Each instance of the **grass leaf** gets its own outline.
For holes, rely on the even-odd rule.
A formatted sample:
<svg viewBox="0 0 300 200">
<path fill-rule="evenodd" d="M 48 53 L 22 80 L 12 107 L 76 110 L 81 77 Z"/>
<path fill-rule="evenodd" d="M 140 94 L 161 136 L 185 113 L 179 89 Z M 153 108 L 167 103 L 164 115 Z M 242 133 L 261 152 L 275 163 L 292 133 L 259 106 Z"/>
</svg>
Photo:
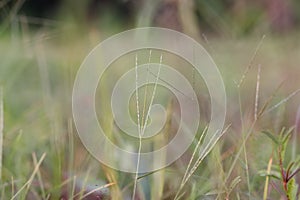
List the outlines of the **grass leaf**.
<svg viewBox="0 0 300 200">
<path fill-rule="evenodd" d="M 263 133 L 269 138 L 277 145 L 279 145 L 279 141 L 278 140 L 275 136 L 275 135 L 268 131 L 262 131 L 262 133 Z"/>
<path fill-rule="evenodd" d="M 294 178 L 293 178 L 288 182 L 287 187 L 287 195 L 289 200 L 296 200 L 298 188 L 298 186 Z"/>
</svg>

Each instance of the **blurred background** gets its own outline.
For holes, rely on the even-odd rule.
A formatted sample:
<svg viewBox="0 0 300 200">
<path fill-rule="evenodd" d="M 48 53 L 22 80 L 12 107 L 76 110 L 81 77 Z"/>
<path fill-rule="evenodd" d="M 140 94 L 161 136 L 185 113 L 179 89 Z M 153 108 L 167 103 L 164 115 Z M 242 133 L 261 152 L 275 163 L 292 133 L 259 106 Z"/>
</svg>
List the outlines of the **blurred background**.
<svg viewBox="0 0 300 200">
<path fill-rule="evenodd" d="M 26 23 L 32 28 L 38 28 L 50 26 L 58 28 L 58 25 L 62 25 L 72 24 L 77 27 L 102 31 L 109 29 L 117 31 L 140 26 L 160 26 L 188 32 L 188 31 L 201 33 L 212 34 L 219 36 L 243 36 L 255 33 L 283 33 L 297 29 L 300 19 L 300 8 L 299 1 L 295 0 L 256 0 L 252 1 L 240 0 L 228 0 L 224 1 L 216 0 L 209 1 L 201 0 L 156 0 L 152 1 L 122 0 L 95 0 L 79 1 L 57 0 L 22 0 L 18 1 L 10 0 L 2 0 L 0 5 L 1 11 L 1 19 L 2 23 L 14 23 L 18 27 Z"/>
<path fill-rule="evenodd" d="M 210 54 L 216 63 L 224 79 L 228 99 L 227 124 L 231 124 L 229 132 L 208 157 L 186 186 L 184 199 L 262 199 L 266 177 L 259 172 L 266 169 L 274 155 L 274 166 L 279 162 L 276 156 L 276 149 L 271 141 L 260 132 L 268 130 L 277 135 L 283 127 L 296 126 L 286 161 L 297 160 L 299 140 L 300 115 L 298 110 L 300 99 L 298 92 L 300 82 L 300 0 L 107 0 L 0 0 L 0 86 L 2 93 L 3 113 L 2 118 L 3 140 L 0 152 L 2 159 L 0 187 L 0 199 L 70 199 L 70 191 L 77 194 L 81 189 L 85 193 L 104 183 L 117 183 L 101 194 L 101 199 L 130 199 L 133 185 L 133 175 L 116 171 L 101 164 L 90 156 L 78 139 L 72 119 L 71 100 L 73 84 L 77 71 L 86 55 L 99 43 L 112 35 L 132 28 L 153 26 L 167 28 L 183 32 L 198 41 Z M 174 199 L 187 164 L 195 145 L 179 160 L 158 174 L 143 177 L 135 199 Z M 255 110 L 255 103 L 258 73 L 260 78 L 257 106 L 260 109 L 279 105 L 262 117 L 252 126 Z M 285 199 L 281 188 L 281 184 L 275 181 L 268 194 L 269 199 Z M 236 154 L 243 145 L 244 135 L 247 131 L 253 133 L 246 144 L 248 151 L 235 162 Z M 204 113 L 209 104 L 209 96 L 199 91 L 200 106 Z M 111 114 L 108 110 L 106 115 L 98 116 L 107 125 L 106 129 L 111 130 Z M 181 69 L 192 78 L 192 70 Z M 243 78 L 243 85 L 237 88 L 237 82 Z M 233 184 L 237 177 L 241 178 L 240 184 Z M 121 71 L 115 70 L 110 73 L 119 75 Z M 105 90 L 99 97 L 108 95 Z M 88 200 L 98 199 L 89 195 Z M 144 53 L 146 63 L 148 54 Z M 200 75 L 197 82 L 200 86 Z M 164 102 L 167 108 L 169 102 Z"/>
</svg>

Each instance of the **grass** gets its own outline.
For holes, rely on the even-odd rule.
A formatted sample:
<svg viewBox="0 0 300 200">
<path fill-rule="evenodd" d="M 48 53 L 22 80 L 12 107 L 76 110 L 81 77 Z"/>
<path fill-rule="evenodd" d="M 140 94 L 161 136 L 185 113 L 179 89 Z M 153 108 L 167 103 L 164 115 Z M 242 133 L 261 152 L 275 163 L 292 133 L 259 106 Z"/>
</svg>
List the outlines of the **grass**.
<svg viewBox="0 0 300 200">
<path fill-rule="evenodd" d="M 92 47 L 96 45 L 100 36 L 76 36 L 71 27 L 70 30 L 62 31 L 58 35 L 52 35 L 50 30 L 45 30 L 43 34 L 25 32 L 12 40 L 10 34 L 0 38 L 0 55 L 2 55 L 0 71 L 0 84 L 3 88 L 0 97 L 0 159 L 0 169 L 2 173 L 0 187 L 1 199 L 58 199 L 66 188 L 68 200 L 77 197 L 92 199 L 93 194 L 108 190 L 112 199 L 233 199 L 292 199 L 298 178 L 297 170 L 299 153 L 298 144 L 299 128 L 296 128 L 287 142 L 284 159 L 280 161 L 276 146 L 271 138 L 278 138 L 282 127 L 299 127 L 299 94 L 300 58 L 296 55 L 300 50 L 299 40 L 296 34 L 288 37 L 267 36 L 267 37 L 256 36 L 240 39 L 207 37 L 203 44 L 208 49 L 213 49 L 212 56 L 219 67 L 227 87 L 228 103 L 227 124 L 230 124 L 214 142 L 200 156 L 198 151 L 205 136 L 206 127 L 209 117 L 204 114 L 209 102 L 201 77 L 193 72 L 192 68 L 180 68 L 170 55 L 164 55 L 164 62 L 174 61 L 176 67 L 189 77 L 198 95 L 203 116 L 197 139 L 179 160 L 164 169 L 147 174 L 140 174 L 138 168 L 134 175 L 109 168 L 101 164 L 88 154 L 80 142 L 72 121 L 71 100 L 72 85 L 78 68 L 83 59 Z M 141 89 L 136 88 L 136 97 L 141 99 L 133 100 L 132 111 L 139 111 L 138 117 L 134 112 L 133 118 L 137 119 L 141 136 L 147 123 L 151 106 L 155 101 L 160 100 L 166 105 L 168 122 L 164 130 L 170 134 L 159 138 L 154 145 L 158 148 L 169 141 L 176 126 L 175 114 L 179 114 L 175 103 L 172 99 L 153 99 L 162 93 L 162 89 L 149 86 Z M 161 51 L 146 51 L 138 57 L 140 62 L 152 62 L 162 63 Z M 119 142 L 113 137 L 115 127 L 109 111 L 105 111 L 106 127 L 115 143 Z M 285 172 L 290 171 L 289 181 L 294 179 L 293 186 L 283 186 L 282 182 L 287 180 L 276 176 L 280 170 Z M 142 147 L 146 147 L 148 141 L 139 141 L 132 142 L 143 151 Z M 134 66 L 135 57 L 133 53 L 126 64 Z M 98 95 L 107 100 L 109 94 L 100 90 Z M 120 71 L 115 70 L 114 79 L 118 79 Z M 162 155 L 156 162 L 163 162 L 166 155 Z M 261 132 L 268 130 L 269 136 Z M 44 38 L 42 34 L 51 36 Z M 159 74 L 153 74 L 159 79 Z"/>
</svg>

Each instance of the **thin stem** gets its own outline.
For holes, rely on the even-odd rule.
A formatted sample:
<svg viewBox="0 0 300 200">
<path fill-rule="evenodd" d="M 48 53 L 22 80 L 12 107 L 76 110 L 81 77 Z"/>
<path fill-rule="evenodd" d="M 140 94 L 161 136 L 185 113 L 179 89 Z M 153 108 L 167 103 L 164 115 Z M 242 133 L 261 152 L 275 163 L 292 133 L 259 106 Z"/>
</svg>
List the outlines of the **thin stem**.
<svg viewBox="0 0 300 200">
<path fill-rule="evenodd" d="M 141 128 L 140 117 L 139 104 L 139 100 L 138 85 L 138 59 L 137 55 L 136 53 L 135 62 L 135 75 L 136 73 L 135 79 L 136 77 L 135 83 L 135 87 L 136 103 L 137 116 L 138 126 L 138 133 L 140 136 L 141 132 Z"/>
<path fill-rule="evenodd" d="M 257 112 L 258 114 L 258 104 L 259 98 L 260 82 L 260 77 L 261 69 L 261 65 L 258 66 L 257 81 L 256 88 L 255 103 L 254 118 L 256 121 L 258 117 Z"/>
<path fill-rule="evenodd" d="M 149 123 L 148 122 L 149 117 L 151 109 L 155 95 L 156 91 L 159 78 L 160 74 L 161 67 L 162 63 L 162 55 L 161 53 L 160 60 L 160 64 L 158 69 L 158 73 L 156 77 L 154 88 L 152 94 L 150 103 L 148 109 L 145 121 L 145 124 Z M 144 135 L 144 134 L 146 127 L 145 125 L 142 130 L 142 133 L 140 134 Z"/>
<path fill-rule="evenodd" d="M 251 195 L 250 188 L 250 183 L 249 172 L 247 156 L 246 146 L 246 142 L 243 142 L 242 148 L 243 150 L 244 156 L 246 167 L 246 173 L 247 183 L 249 198 L 250 200 L 250 193 Z M 240 115 L 241 121 L 242 133 L 243 140 L 245 140 L 244 129 L 245 129 L 244 125 L 243 116 L 242 103 L 241 99 L 240 86 L 238 86 L 238 97 L 239 105 Z M 255 122 L 257 119 L 257 117 L 255 117 Z"/>
<path fill-rule="evenodd" d="M 213 136 L 217 136 L 216 138 L 214 137 L 211 138 L 208 144 L 207 144 L 202 152 L 205 152 L 201 154 L 200 155 L 198 159 L 195 163 L 193 167 L 186 178 L 186 180 L 184 182 L 185 185 L 186 183 L 199 166 L 204 159 L 210 152 L 222 136 L 226 133 L 230 126 L 229 124 L 224 130 L 225 131 L 219 130 L 215 132 L 217 133 Z M 221 132 L 219 135 L 218 132 Z"/>
<path fill-rule="evenodd" d="M 300 168 L 297 169 L 297 170 L 290 175 L 287 179 L 287 181 L 288 181 L 298 173 L 300 172 Z"/>
<path fill-rule="evenodd" d="M 203 150 L 204 153 L 200 154 L 199 158 L 198 158 L 193 166 L 187 175 L 185 179 L 181 185 L 180 186 L 175 196 L 174 200 L 180 199 L 180 196 L 182 195 L 179 195 L 184 186 L 196 170 L 202 162 L 204 159 L 210 152 L 219 140 L 229 128 L 231 126 L 229 125 L 220 133 L 222 134 L 216 134 L 220 131 L 218 130 L 214 136 L 217 135 L 217 138 L 213 137 L 210 140 Z"/>
<path fill-rule="evenodd" d="M 267 200 L 268 196 L 269 186 L 270 177 L 268 176 L 266 176 L 265 186 L 264 189 L 263 200 Z M 267 174 L 270 174 L 271 169 L 273 160 L 273 156 L 271 156 L 271 157 L 268 164 L 267 170 Z"/>
<path fill-rule="evenodd" d="M 208 126 L 206 126 L 202 133 L 198 142 L 194 150 L 190 160 L 187 167 L 183 178 L 181 184 L 182 185 L 184 180 L 185 180 L 186 177 L 189 169 L 191 165 L 197 151 L 201 143 L 208 128 Z"/>
<path fill-rule="evenodd" d="M 181 91 L 165 80 L 159 77 L 158 76 L 158 80 L 159 80 L 164 83 L 166 84 L 181 94 L 187 98 L 193 101 L 194 99 L 186 94 L 182 91 Z M 149 72 L 149 73 L 155 77 L 156 77 L 156 73 L 155 75 L 150 69 Z"/>
<path fill-rule="evenodd" d="M 150 50 L 149 55 L 147 70 L 146 83 L 147 83 L 145 87 L 144 98 L 143 108 L 142 113 L 143 111 L 142 116 L 142 129 L 145 125 L 146 126 L 144 119 L 146 107 L 147 101 L 148 84 L 149 82 L 149 67 L 151 59 L 152 51 L 153 50 Z"/>
<path fill-rule="evenodd" d="M 285 191 L 286 193 L 287 191 L 287 185 L 286 178 L 286 174 L 283 167 L 283 163 L 281 153 L 281 148 L 279 148 L 278 151 L 279 159 L 279 163 L 280 169 L 282 180 L 283 187 Z"/>
<path fill-rule="evenodd" d="M 225 182 L 227 182 L 230 176 L 233 171 L 235 165 L 242 152 L 243 149 L 246 142 L 250 136 L 253 130 L 256 123 L 256 119 L 252 124 L 250 128 L 246 134 L 246 136 L 242 142 L 242 146 L 241 147 L 237 153 L 232 163 L 227 175 L 225 179 Z"/>
<path fill-rule="evenodd" d="M 265 113 L 268 113 L 279 107 L 281 105 L 289 100 L 294 96 L 298 94 L 300 91 L 300 89 L 299 89 L 295 91 L 285 98 L 275 105 L 268 109 Z"/>
<path fill-rule="evenodd" d="M 26 189 L 28 190 L 35 176 L 38 171 L 40 166 L 44 159 L 46 155 L 46 153 L 44 153 L 41 157 L 34 169 L 30 177 L 26 183 L 17 191 L 11 199 L 12 200 L 13 200 L 20 194 L 22 190 Z"/>
<path fill-rule="evenodd" d="M 251 68 L 252 68 L 253 63 L 256 57 L 259 50 L 260 49 L 265 37 L 265 35 L 263 35 L 259 43 L 256 48 L 252 57 L 249 62 L 248 66 L 247 66 L 245 71 L 242 76 L 238 84 L 238 88 L 240 88 L 246 77 L 246 76 Z"/>
<path fill-rule="evenodd" d="M 96 188 L 81 196 L 81 199 L 85 198 L 92 194 L 105 188 L 107 188 L 113 185 L 115 185 L 115 183 L 109 183 L 107 184 Z M 75 195 L 72 197 L 74 198 L 80 195 L 80 192 Z"/>
<path fill-rule="evenodd" d="M 138 156 L 137 160 L 136 171 L 134 181 L 134 185 L 133 189 L 132 200 L 136 199 L 135 198 L 137 185 L 138 177 L 140 157 L 141 147 L 141 128 L 140 119 L 139 106 L 138 83 L 138 69 L 137 71 L 138 61 L 137 55 L 136 53 L 135 62 L 135 71 L 136 75 L 135 78 L 136 78 L 135 82 L 135 86 L 136 102 L 137 117 L 138 125 L 139 144 L 138 151 Z"/>
<path fill-rule="evenodd" d="M 248 191 L 249 199 L 251 199 L 251 193 L 250 180 L 249 169 L 247 156 L 247 152 L 245 143 L 243 143 L 244 154 L 245 162 L 246 171 L 247 183 Z"/>
<path fill-rule="evenodd" d="M 287 170 L 286 175 L 287 179 L 288 179 L 290 172 L 291 169 L 294 164 L 294 162 L 292 162 L 289 166 Z"/>
</svg>

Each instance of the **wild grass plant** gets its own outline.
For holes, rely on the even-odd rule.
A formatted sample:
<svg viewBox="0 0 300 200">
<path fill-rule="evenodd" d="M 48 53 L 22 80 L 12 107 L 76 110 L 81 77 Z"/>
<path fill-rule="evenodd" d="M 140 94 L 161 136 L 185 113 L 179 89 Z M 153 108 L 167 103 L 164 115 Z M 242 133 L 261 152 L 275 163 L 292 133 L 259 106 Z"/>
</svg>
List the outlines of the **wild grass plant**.
<svg viewBox="0 0 300 200">
<path fill-rule="evenodd" d="M 0 167 L 1 174 L 0 199 L 58 199 L 62 197 L 66 199 L 143 199 L 147 200 L 172 199 L 299 199 L 298 179 L 299 163 L 299 115 L 296 121 L 299 98 L 299 57 L 296 53 L 300 51 L 298 37 L 293 35 L 284 42 L 275 36 L 254 37 L 236 40 L 231 39 L 209 38 L 203 44 L 210 52 L 219 67 L 224 79 L 228 96 L 228 104 L 226 126 L 211 145 L 207 146 L 203 154 L 198 154 L 207 130 L 209 115 L 204 117 L 193 143 L 180 159 L 163 169 L 145 174 L 137 172 L 133 174 L 117 171 L 98 162 L 85 150 L 78 137 L 72 120 L 71 101 L 72 84 L 81 61 L 89 51 L 99 40 L 100 36 L 91 35 L 85 37 L 75 36 L 68 38 L 68 34 L 74 31 L 72 27 L 56 34 L 46 30 L 36 33 L 26 32 L 26 24 L 23 24 L 22 34 L 13 33 L 16 37 L 7 34 L 0 38 L 0 52 L 1 56 L 0 79 L 2 90 L 0 97 Z M 140 89 L 136 88 L 136 93 L 132 101 L 132 112 L 142 136 L 148 120 L 149 110 L 160 90 L 154 85 Z M 153 146 L 159 148 L 168 142 L 178 123 L 178 110 L 176 102 L 172 99 L 164 99 L 168 118 L 164 131 L 168 133 L 158 137 Z M 208 94 L 201 95 L 203 79 L 190 68 L 180 69 L 194 82 L 200 102 L 201 112 L 210 112 L 203 109 L 209 107 Z M 133 54 L 127 62 L 137 66 L 136 62 L 148 62 L 155 60 L 158 64 L 170 61 L 172 57 L 153 50 L 152 54 L 148 51 L 140 57 Z M 110 111 L 106 110 L 99 119 L 105 122 L 106 131 L 115 143 L 121 143 L 114 134 L 116 128 Z M 108 92 L 99 90 L 96 98 L 104 100 L 98 104 L 109 103 Z M 142 153 L 143 140 L 134 143 Z M 163 163 L 166 155 L 161 155 L 156 161 Z M 139 81 L 138 73 L 135 81 Z M 159 73 L 154 75 L 159 79 Z"/>
</svg>

